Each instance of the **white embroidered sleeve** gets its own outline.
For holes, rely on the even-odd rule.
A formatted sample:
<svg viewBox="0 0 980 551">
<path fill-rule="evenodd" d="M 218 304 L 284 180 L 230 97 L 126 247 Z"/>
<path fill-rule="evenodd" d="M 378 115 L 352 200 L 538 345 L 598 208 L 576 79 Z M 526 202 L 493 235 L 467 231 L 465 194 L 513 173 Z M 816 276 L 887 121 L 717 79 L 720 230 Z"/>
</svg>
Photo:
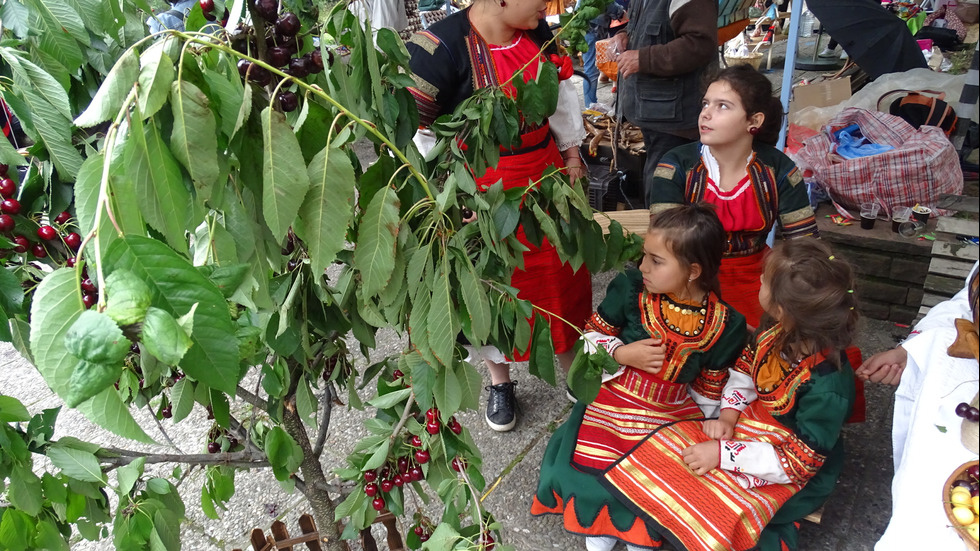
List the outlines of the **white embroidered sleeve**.
<svg viewBox="0 0 980 551">
<path fill-rule="evenodd" d="M 720 409 L 735 409 L 740 412 L 745 410 L 748 405 L 758 397 L 754 382 L 750 376 L 731 368 L 729 378 L 722 393 Z"/>
<path fill-rule="evenodd" d="M 721 440 L 720 445 L 720 468 L 742 475 L 739 479 L 740 484 L 747 488 L 759 486 L 766 482 L 770 483 L 785 484 L 792 482 L 781 466 L 777 453 L 771 444 L 760 442 L 754 442 L 734 440 Z M 745 482 L 753 485 L 744 486 Z"/>
<path fill-rule="evenodd" d="M 559 81 L 559 94 L 556 112 L 550 116 L 548 120 L 559 150 L 563 152 L 569 148 L 579 146 L 586 137 L 586 132 L 584 126 L 578 92 L 570 79 Z"/>
<path fill-rule="evenodd" d="M 594 354 L 599 346 L 603 347 L 611 357 L 616 348 L 623 345 L 623 341 L 616 337 L 593 331 L 586 331 L 583 336 L 584 341 L 584 352 L 588 354 Z M 621 375 L 626 367 L 621 365 L 619 370 L 612 374 L 602 372 L 602 381 L 605 382 Z"/>
<path fill-rule="evenodd" d="M 688 393 L 689 395 L 702 412 L 705 418 L 711 419 L 719 417 L 721 407 L 719 401 L 708 398 L 699 393 L 690 386 L 688 386 Z"/>
</svg>

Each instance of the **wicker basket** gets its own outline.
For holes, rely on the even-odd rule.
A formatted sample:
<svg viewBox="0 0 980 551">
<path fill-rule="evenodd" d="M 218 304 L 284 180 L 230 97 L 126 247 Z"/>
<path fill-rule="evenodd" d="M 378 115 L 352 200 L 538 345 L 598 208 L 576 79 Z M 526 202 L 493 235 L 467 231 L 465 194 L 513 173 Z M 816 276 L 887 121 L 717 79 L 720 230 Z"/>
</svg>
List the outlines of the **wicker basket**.
<svg viewBox="0 0 980 551">
<path fill-rule="evenodd" d="M 946 481 L 942 489 L 942 501 L 947 518 L 950 524 L 965 543 L 967 548 L 976 551 L 980 551 L 980 544 L 969 535 L 965 526 L 959 524 L 953 516 L 950 498 L 950 494 L 953 484 L 959 480 L 968 480 L 967 469 L 974 465 L 980 464 L 980 461 L 974 460 L 963 464 L 954 471 Z"/>
<path fill-rule="evenodd" d="M 754 69 L 759 70 L 764 54 L 759 52 L 751 52 L 746 56 L 740 56 L 736 57 L 727 55 L 724 56 L 727 66 L 732 66 L 740 64 L 746 64 L 751 65 Z"/>
</svg>

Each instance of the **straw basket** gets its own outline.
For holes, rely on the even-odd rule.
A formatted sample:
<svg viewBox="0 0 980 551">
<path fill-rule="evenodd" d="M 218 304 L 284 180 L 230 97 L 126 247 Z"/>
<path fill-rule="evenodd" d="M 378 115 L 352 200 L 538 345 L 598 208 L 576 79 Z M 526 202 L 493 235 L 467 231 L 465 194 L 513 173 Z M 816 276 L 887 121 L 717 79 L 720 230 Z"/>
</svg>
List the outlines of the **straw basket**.
<svg viewBox="0 0 980 551">
<path fill-rule="evenodd" d="M 968 480 L 967 469 L 973 465 L 977 465 L 979 462 L 975 460 L 963 464 L 954 471 L 947 480 L 942 489 L 943 492 L 942 497 L 945 513 L 950 524 L 965 543 L 967 548 L 976 551 L 980 551 L 980 544 L 967 533 L 966 526 L 960 525 L 953 516 L 952 509 L 952 505 L 950 501 L 950 494 L 954 483 L 960 480 Z"/>
<path fill-rule="evenodd" d="M 740 56 L 736 57 L 725 54 L 724 58 L 728 66 L 732 66 L 740 64 L 746 64 L 751 65 L 754 69 L 758 70 L 761 64 L 764 54 L 759 52 L 751 52 L 746 56 Z"/>
</svg>

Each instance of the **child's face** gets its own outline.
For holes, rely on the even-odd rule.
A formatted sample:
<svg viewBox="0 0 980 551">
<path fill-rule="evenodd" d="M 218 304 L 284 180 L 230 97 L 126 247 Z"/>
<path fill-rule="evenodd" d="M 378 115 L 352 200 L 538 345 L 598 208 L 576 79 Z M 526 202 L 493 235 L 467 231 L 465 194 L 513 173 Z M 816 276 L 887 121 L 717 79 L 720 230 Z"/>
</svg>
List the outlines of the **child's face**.
<svg viewBox="0 0 980 551">
<path fill-rule="evenodd" d="M 648 231 L 644 241 L 644 254 L 639 268 L 643 276 L 644 287 L 651 293 L 679 293 L 685 290 L 689 282 L 690 272 L 687 268 L 683 266 L 667 245 L 661 233 L 657 231 Z"/>
<path fill-rule="evenodd" d="M 699 117 L 699 125 L 700 141 L 704 144 L 711 146 L 726 145 L 745 139 L 751 140 L 750 127 L 762 125 L 760 120 L 757 125 L 755 119 L 750 119 L 743 106 L 741 98 L 726 81 L 717 81 L 710 84 L 702 100 L 702 107 Z"/>
</svg>

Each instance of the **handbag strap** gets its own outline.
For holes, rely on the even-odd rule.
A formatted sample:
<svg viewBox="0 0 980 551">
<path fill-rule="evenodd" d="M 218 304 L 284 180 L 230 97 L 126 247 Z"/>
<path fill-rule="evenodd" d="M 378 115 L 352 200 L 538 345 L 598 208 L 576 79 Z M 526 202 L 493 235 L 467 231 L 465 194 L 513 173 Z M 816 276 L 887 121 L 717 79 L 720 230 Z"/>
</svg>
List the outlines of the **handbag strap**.
<svg viewBox="0 0 980 551">
<path fill-rule="evenodd" d="M 917 90 L 898 89 L 887 92 L 879 97 L 876 105 L 878 111 L 882 111 L 881 106 L 883 101 L 890 96 L 897 94 L 905 93 L 907 99 L 919 95 L 917 96 L 933 97 L 940 100 L 945 100 L 946 95 L 944 92 L 932 90 Z M 926 101 L 919 101 L 915 102 L 925 105 Z"/>
</svg>

